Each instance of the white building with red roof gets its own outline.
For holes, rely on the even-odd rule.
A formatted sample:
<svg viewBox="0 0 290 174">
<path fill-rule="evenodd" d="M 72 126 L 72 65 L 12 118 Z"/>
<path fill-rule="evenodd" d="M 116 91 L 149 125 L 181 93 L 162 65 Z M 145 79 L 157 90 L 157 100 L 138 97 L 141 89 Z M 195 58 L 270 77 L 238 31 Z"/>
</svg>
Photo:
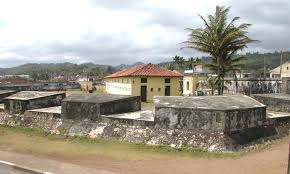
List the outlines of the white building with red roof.
<svg viewBox="0 0 290 174">
<path fill-rule="evenodd" d="M 106 85 L 106 89 L 107 93 L 114 94 L 133 95 L 137 96 L 141 96 L 141 100 L 145 102 L 152 102 L 154 96 L 176 96 L 181 95 L 180 88 L 180 83 L 179 83 L 183 76 L 182 74 L 176 71 L 172 71 L 162 67 L 149 63 L 151 64 L 146 64 L 133 67 L 123 70 L 117 72 L 105 77 Z"/>
</svg>

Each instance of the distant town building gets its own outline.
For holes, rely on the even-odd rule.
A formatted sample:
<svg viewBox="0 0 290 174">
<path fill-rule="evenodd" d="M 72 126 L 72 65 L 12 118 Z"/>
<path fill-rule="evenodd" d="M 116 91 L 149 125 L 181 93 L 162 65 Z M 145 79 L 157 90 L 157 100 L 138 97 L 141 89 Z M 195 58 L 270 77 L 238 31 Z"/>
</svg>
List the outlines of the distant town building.
<svg viewBox="0 0 290 174">
<path fill-rule="evenodd" d="M 287 63 L 282 64 L 282 69 L 280 69 L 280 66 L 277 67 L 271 70 L 270 71 L 270 78 L 277 78 L 290 77 L 290 62 L 285 62 Z M 281 71 L 281 76 L 280 74 Z"/>
<path fill-rule="evenodd" d="M 201 74 L 205 74 L 209 73 L 208 67 L 207 69 L 203 64 L 198 64 L 194 66 L 193 69 L 183 71 L 185 72 L 183 73 L 191 74 L 189 73 Z"/>
<path fill-rule="evenodd" d="M 114 94 L 133 95 L 137 96 L 141 96 L 141 100 L 145 102 L 153 102 L 153 96 L 177 96 L 181 95 L 179 90 L 180 85 L 179 81 L 183 76 L 182 74 L 176 71 L 172 71 L 150 63 L 150 64 L 141 65 L 133 67 L 123 70 L 119 71 L 104 78 L 106 83 L 106 89 L 107 93 Z"/>
<path fill-rule="evenodd" d="M 183 95 L 185 96 L 189 96 L 196 95 L 196 93 L 199 87 L 201 87 L 198 85 L 205 83 L 206 79 L 207 79 L 207 75 L 209 72 L 209 71 L 204 65 L 200 64 L 199 64 L 194 67 L 194 68 L 190 70 L 186 70 L 184 71 L 183 84 Z"/>
<path fill-rule="evenodd" d="M 10 79 L 14 78 L 15 79 L 20 79 L 18 78 L 23 79 L 28 79 L 26 80 L 30 79 L 30 76 L 28 75 L 23 74 L 25 75 L 0 75 L 0 79 Z"/>
<path fill-rule="evenodd" d="M 253 74 L 248 72 L 237 72 L 236 74 L 238 79 L 251 78 L 253 77 Z"/>
</svg>

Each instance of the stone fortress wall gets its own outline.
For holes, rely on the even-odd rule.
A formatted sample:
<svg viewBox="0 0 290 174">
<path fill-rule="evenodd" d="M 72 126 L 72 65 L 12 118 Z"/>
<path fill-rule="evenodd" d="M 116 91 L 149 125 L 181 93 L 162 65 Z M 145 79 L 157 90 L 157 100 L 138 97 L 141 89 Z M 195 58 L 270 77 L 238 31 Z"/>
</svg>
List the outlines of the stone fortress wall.
<svg viewBox="0 0 290 174">
<path fill-rule="evenodd" d="M 109 101 L 107 98 L 100 101 L 100 96 L 92 94 L 81 94 L 85 96 L 78 96 L 81 100 L 86 98 L 91 101 L 96 101 L 87 109 L 92 112 L 90 117 L 86 117 L 86 112 L 78 112 L 77 117 L 68 115 L 64 116 L 62 112 L 62 108 L 67 106 L 68 102 L 62 102 L 62 106 L 58 106 L 54 107 L 26 110 L 24 114 L 10 114 L 0 109 L 0 124 L 15 126 L 22 126 L 32 128 L 39 128 L 51 133 L 61 134 L 73 136 L 75 135 L 96 138 L 104 138 L 135 143 L 142 143 L 152 145 L 164 145 L 172 147 L 184 147 L 199 148 L 218 151 L 228 151 L 237 150 L 252 141 L 264 137 L 285 135 L 285 129 L 276 130 L 275 125 L 275 118 L 270 119 L 266 117 L 266 106 L 251 98 L 243 95 L 188 97 L 184 98 L 176 97 L 154 97 L 155 107 L 153 112 L 140 110 L 140 101 L 134 97 L 128 96 L 125 98 L 116 98 Z M 100 107 L 101 104 L 106 103 L 112 112 L 116 107 L 116 101 L 126 103 L 126 107 L 132 103 L 131 112 L 128 111 L 116 113 L 102 114 L 94 111 L 94 107 Z M 285 122 L 287 126 L 290 119 L 286 119 L 281 122 L 280 127 L 285 127 Z M 98 117 L 98 119 L 93 118 Z"/>
<path fill-rule="evenodd" d="M 229 82 L 230 83 L 225 83 L 225 88 L 226 86 L 225 92 L 231 94 L 236 94 L 236 93 L 248 95 L 255 94 L 275 93 L 281 93 L 282 89 L 282 81 L 279 79 L 272 79 L 268 78 L 254 79 L 250 78 L 238 79 L 236 80 L 232 78 L 226 78 L 225 80 Z"/>
</svg>

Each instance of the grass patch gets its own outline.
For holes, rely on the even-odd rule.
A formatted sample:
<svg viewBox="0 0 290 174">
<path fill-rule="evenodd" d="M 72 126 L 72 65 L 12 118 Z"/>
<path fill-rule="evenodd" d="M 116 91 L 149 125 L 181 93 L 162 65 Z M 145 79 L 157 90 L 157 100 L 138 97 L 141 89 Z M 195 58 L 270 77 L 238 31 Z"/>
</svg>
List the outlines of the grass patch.
<svg viewBox="0 0 290 174">
<path fill-rule="evenodd" d="M 104 139 L 94 139 L 85 137 L 54 135 L 47 133 L 39 129 L 34 129 L 19 127 L 12 127 L 4 125 L 0 125 L 0 149 L 39 155 L 60 155 L 66 157 L 91 156 L 100 155 L 121 160 L 138 160 L 148 158 L 161 158 L 165 156 L 180 157 L 191 157 L 214 158 L 235 158 L 240 156 L 240 153 L 224 153 L 210 152 L 200 149 L 178 148 L 180 149 L 161 146 L 151 146 L 143 144 L 135 144 L 126 142 L 122 142 Z"/>
</svg>

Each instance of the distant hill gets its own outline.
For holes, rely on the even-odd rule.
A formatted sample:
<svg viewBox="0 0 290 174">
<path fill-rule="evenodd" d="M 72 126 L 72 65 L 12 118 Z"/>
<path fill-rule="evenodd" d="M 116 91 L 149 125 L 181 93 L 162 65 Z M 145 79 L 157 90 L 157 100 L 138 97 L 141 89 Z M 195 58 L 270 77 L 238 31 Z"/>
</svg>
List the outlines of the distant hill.
<svg viewBox="0 0 290 174">
<path fill-rule="evenodd" d="M 137 62 L 135 63 L 130 65 L 124 64 L 122 64 L 114 67 L 117 69 L 124 69 L 129 68 L 135 66 L 142 65 L 145 63 L 141 62 Z"/>
<path fill-rule="evenodd" d="M 243 55 L 245 58 L 242 63 L 241 70 L 245 72 L 250 72 L 254 74 L 258 77 L 261 76 L 264 72 L 264 65 L 267 73 L 268 72 L 272 69 L 276 68 L 280 65 L 281 53 L 281 52 L 264 53 L 260 53 L 256 52 L 257 53 L 247 53 Z M 182 66 L 185 68 L 182 68 L 172 60 L 171 62 L 163 62 L 158 65 L 165 66 L 170 63 L 174 66 L 177 70 L 182 71 L 187 68 L 185 67 L 187 66 Z M 284 51 L 286 52 L 282 52 L 282 64 L 288 61 L 290 61 L 290 51 Z M 202 57 L 201 59 L 201 63 L 205 64 L 210 63 L 211 59 L 208 57 Z M 185 65 L 187 60 L 185 57 Z"/>
<path fill-rule="evenodd" d="M 99 78 L 101 78 L 107 75 L 115 72 L 119 70 L 127 68 L 138 65 L 145 64 L 141 62 L 137 62 L 131 65 L 122 64 L 117 66 L 103 65 L 91 63 L 75 64 L 67 62 L 68 63 L 33 63 L 25 64 L 18 66 L 10 68 L 0 68 L 0 75 L 9 74 L 26 74 L 30 75 L 33 79 L 38 80 L 45 80 L 58 76 L 69 76 L 74 77 L 78 75 L 87 77 L 87 75 L 92 76 Z"/>
<path fill-rule="evenodd" d="M 277 67 L 280 65 L 281 53 L 282 52 L 275 52 L 273 53 L 267 53 L 263 54 L 257 53 L 247 53 L 245 56 L 246 58 L 242 67 L 242 70 L 252 72 L 258 73 L 262 73 L 264 69 L 264 65 L 266 70 L 268 73 L 268 71 Z M 282 53 L 282 63 L 284 63 L 288 61 L 290 61 L 290 52 L 288 51 Z"/>
<path fill-rule="evenodd" d="M 58 75 L 71 76 L 81 75 L 85 76 L 89 74 L 89 75 L 94 76 L 101 78 L 106 75 L 110 74 L 119 70 L 128 68 L 133 66 L 145 64 L 141 62 L 137 62 L 131 65 L 125 64 L 117 65 L 119 66 L 101 65 L 92 63 L 76 64 L 70 63 L 65 63 L 32 63 L 21 65 L 16 67 L 8 68 L 0 68 L 0 75 L 5 74 L 27 74 L 32 76 L 36 79 L 45 79 L 53 77 Z M 280 65 L 281 52 L 274 52 L 272 53 L 267 53 L 263 54 L 259 53 L 247 53 L 243 56 L 245 56 L 244 64 L 241 69 L 244 71 L 251 72 L 257 74 L 258 76 L 263 73 L 265 67 L 267 72 L 272 69 Z M 182 71 L 186 68 L 181 68 L 173 61 L 159 63 L 159 65 L 165 67 L 169 64 L 174 64 L 178 71 Z M 290 60 L 290 52 L 288 51 L 282 53 L 283 57 L 283 63 Z M 210 57 L 202 57 L 201 62 L 206 63 L 210 62 Z"/>
<path fill-rule="evenodd" d="M 66 72 L 70 74 L 79 74 L 83 72 L 85 70 L 95 68 L 105 69 L 109 66 L 107 65 L 101 65 L 90 63 L 81 64 L 65 63 L 43 63 L 37 64 L 39 63 L 28 63 L 30 64 L 26 64 L 15 67 L 9 68 L 1 68 L 0 71 L 4 72 L 7 74 L 28 74 L 33 71 L 48 70 L 53 72 L 58 73 Z"/>
</svg>

